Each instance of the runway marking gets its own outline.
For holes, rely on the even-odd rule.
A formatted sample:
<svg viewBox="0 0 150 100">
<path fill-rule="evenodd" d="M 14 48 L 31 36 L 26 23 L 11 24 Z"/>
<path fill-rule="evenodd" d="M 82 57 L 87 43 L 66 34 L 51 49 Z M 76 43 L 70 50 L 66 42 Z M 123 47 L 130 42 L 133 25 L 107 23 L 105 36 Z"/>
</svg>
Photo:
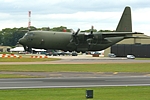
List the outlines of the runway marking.
<svg viewBox="0 0 150 100">
<path fill-rule="evenodd" d="M 0 87 L 0 89 L 29 89 L 42 88 L 79 88 L 92 87 L 112 87 L 125 86 L 125 87 L 130 86 L 150 86 L 150 84 L 127 84 L 129 85 L 126 84 L 124 85 L 84 85 L 70 86 L 37 86 L 23 87 Z"/>
<path fill-rule="evenodd" d="M 49 74 L 50 77 L 62 77 L 62 74 Z"/>
<path fill-rule="evenodd" d="M 112 73 L 115 74 L 115 75 L 119 73 L 117 72 Z"/>
</svg>

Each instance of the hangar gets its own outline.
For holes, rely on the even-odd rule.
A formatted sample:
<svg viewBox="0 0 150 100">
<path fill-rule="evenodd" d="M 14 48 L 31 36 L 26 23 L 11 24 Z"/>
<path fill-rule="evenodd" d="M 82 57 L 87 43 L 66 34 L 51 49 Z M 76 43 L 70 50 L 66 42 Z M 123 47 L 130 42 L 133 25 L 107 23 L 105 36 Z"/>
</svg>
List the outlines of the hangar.
<svg viewBox="0 0 150 100">
<path fill-rule="evenodd" d="M 10 46 L 0 46 L 0 52 L 9 52 L 11 48 Z"/>
<path fill-rule="evenodd" d="M 134 37 L 138 37 L 136 38 L 132 38 L 123 40 L 120 42 L 116 44 L 105 50 L 104 55 L 105 56 L 107 57 L 109 53 L 113 53 L 118 57 L 125 57 L 129 54 L 131 54 L 135 56 L 135 57 L 139 57 L 148 58 L 150 57 L 150 36 L 144 35 L 145 34 L 140 34 L 138 35 L 134 35 Z M 142 38 L 138 38 L 139 37 L 144 37 Z"/>
</svg>

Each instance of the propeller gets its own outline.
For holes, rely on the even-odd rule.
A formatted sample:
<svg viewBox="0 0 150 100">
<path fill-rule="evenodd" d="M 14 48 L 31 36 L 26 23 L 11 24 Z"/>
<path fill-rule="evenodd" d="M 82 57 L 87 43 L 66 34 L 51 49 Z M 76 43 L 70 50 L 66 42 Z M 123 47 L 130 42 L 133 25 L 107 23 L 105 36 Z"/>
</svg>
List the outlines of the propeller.
<svg viewBox="0 0 150 100">
<path fill-rule="evenodd" d="M 90 46 L 91 44 L 94 36 L 93 33 L 94 26 L 91 26 L 91 30 L 89 36 L 88 34 L 88 39 L 86 40 Z"/>
<path fill-rule="evenodd" d="M 91 32 L 89 33 L 93 34 L 93 32 L 94 26 L 91 26 Z"/>
<path fill-rule="evenodd" d="M 75 33 L 74 30 L 72 35 L 77 36 L 80 30 L 78 27 L 78 29 Z"/>
<path fill-rule="evenodd" d="M 73 30 L 72 37 L 72 38 L 70 42 L 74 42 L 77 46 L 79 42 L 79 40 L 78 42 L 77 36 L 80 31 L 79 27 L 78 29 L 75 33 Z"/>
</svg>

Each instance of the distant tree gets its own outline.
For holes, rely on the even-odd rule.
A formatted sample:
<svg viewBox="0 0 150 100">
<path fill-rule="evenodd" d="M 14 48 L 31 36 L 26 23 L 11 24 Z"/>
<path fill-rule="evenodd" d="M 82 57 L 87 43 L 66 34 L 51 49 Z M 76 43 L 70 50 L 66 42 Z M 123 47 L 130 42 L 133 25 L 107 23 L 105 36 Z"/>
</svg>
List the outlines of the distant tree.
<svg viewBox="0 0 150 100">
<path fill-rule="evenodd" d="M 22 31 L 15 31 L 15 33 L 14 31 L 12 35 L 13 39 L 11 41 L 11 45 L 14 46 L 16 45 L 19 39 L 23 37 L 26 32 Z"/>
<path fill-rule="evenodd" d="M 3 29 L 0 33 L 1 33 L 0 37 L 1 41 L 0 42 L 4 44 L 2 45 L 9 46 L 15 46 L 20 38 L 27 32 L 26 28 L 21 28 L 23 27 L 19 28 L 12 28 L 14 29 L 7 28 Z"/>
<path fill-rule="evenodd" d="M 3 42 L 3 45 L 7 46 L 11 46 L 11 41 L 13 37 L 12 36 L 12 32 L 3 32 L 3 40 L 2 38 Z"/>
<path fill-rule="evenodd" d="M 91 29 L 87 29 L 89 30 L 85 30 L 85 32 L 91 32 Z M 93 32 L 97 32 L 97 30 L 95 29 L 93 29 Z"/>
<path fill-rule="evenodd" d="M 55 27 L 49 30 L 56 31 L 63 32 L 65 29 L 67 32 L 67 27 L 62 26 L 58 27 Z"/>
<path fill-rule="evenodd" d="M 3 45 L 3 35 L 1 31 L 0 34 L 0 45 Z"/>
<path fill-rule="evenodd" d="M 42 29 L 40 30 L 46 31 L 50 31 L 50 28 L 48 27 L 42 27 Z"/>
<path fill-rule="evenodd" d="M 37 28 L 33 26 L 30 26 L 30 31 L 38 30 L 37 29 Z"/>
</svg>

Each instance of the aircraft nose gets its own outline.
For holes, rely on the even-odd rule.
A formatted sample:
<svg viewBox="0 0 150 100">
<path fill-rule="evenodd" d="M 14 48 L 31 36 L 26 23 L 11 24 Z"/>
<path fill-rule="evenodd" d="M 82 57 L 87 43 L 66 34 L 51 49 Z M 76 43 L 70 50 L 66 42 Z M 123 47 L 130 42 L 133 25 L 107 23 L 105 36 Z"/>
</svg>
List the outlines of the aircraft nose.
<svg viewBox="0 0 150 100">
<path fill-rule="evenodd" d="M 24 44 L 24 40 L 25 39 L 21 38 L 18 40 L 19 44 L 23 45 Z"/>
</svg>

